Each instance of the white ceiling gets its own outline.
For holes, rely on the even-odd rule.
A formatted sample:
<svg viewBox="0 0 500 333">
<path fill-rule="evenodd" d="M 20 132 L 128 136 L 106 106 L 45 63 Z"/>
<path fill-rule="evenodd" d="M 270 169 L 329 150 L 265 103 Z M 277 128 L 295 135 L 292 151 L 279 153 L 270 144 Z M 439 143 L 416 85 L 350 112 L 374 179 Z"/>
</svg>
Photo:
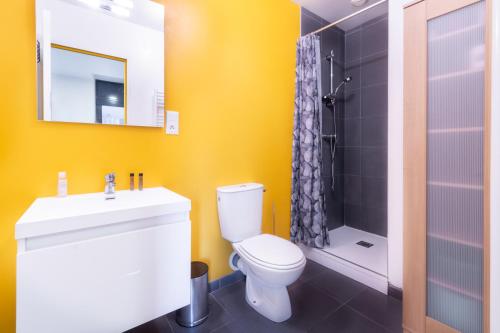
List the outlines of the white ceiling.
<svg viewBox="0 0 500 333">
<path fill-rule="evenodd" d="M 360 7 L 356 7 L 352 5 L 350 0 L 293 0 L 298 4 L 329 22 L 334 22 L 379 1 L 380 0 L 368 0 L 366 4 Z M 348 31 L 374 18 L 387 13 L 388 11 L 387 0 L 386 2 L 371 9 L 361 14 L 349 19 L 338 25 L 339 28 L 345 31 Z"/>
<path fill-rule="evenodd" d="M 115 17 L 160 31 L 164 32 L 164 6 L 156 2 L 149 0 L 133 0 L 134 6 L 130 11 L 130 17 L 121 17 L 101 8 L 94 9 L 82 2 L 77 0 L 61 0 L 69 3 L 86 8 L 90 10 L 95 10 Z M 100 0 L 101 5 L 109 5 L 113 3 L 112 0 Z"/>
</svg>

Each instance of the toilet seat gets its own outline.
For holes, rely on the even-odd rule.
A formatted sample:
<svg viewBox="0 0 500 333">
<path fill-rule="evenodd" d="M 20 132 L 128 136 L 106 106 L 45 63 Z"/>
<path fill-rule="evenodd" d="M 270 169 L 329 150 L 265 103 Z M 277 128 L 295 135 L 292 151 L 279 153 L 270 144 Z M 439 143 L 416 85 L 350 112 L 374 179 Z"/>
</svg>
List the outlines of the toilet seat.
<svg viewBox="0 0 500 333">
<path fill-rule="evenodd" d="M 299 247 L 289 241 L 288 241 L 276 236 L 267 234 L 261 234 L 245 240 L 236 244 L 241 255 L 246 259 L 257 265 L 276 270 L 292 270 L 304 264 L 305 258 Z"/>
<path fill-rule="evenodd" d="M 269 319 L 275 322 L 281 322 L 286 320 L 291 317 L 292 313 L 290 298 L 287 287 L 296 281 L 302 273 L 306 265 L 306 259 L 300 248 L 293 243 L 284 239 L 268 234 L 261 234 L 233 244 L 233 247 L 240 257 L 237 263 L 238 268 L 242 273 L 246 275 L 245 290 L 245 298 L 248 304 L 259 313 Z"/>
</svg>

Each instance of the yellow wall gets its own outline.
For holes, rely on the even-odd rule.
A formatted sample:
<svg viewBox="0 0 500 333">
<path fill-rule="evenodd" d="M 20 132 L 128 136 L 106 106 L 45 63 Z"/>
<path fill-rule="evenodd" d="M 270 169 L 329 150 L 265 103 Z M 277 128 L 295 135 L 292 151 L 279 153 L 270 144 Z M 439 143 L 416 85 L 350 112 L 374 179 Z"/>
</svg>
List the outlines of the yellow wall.
<svg viewBox="0 0 500 333">
<path fill-rule="evenodd" d="M 165 136 L 160 129 L 135 128 L 38 122 L 36 118 L 35 79 L 35 21 L 33 0 L 15 0 L 2 3 L 0 14 L 0 138 L 0 332 L 13 332 L 15 323 L 15 255 L 14 226 L 17 219 L 36 197 L 55 194 L 57 170 L 68 171 L 70 193 L 78 193 L 103 190 L 103 174 L 110 171 L 117 172 L 119 189 L 126 188 L 127 173 L 132 171 L 145 173 L 146 186 L 164 185 L 192 199 L 193 258 L 207 261 L 210 266 L 210 278 L 214 279 L 228 273 L 227 260 L 231 246 L 220 237 L 214 189 L 219 185 L 250 181 L 263 182 L 266 186 L 264 220 L 264 231 L 272 232 L 274 207 L 277 234 L 287 238 L 289 225 L 289 206 L 295 41 L 299 34 L 299 9 L 289 0 L 167 0 L 166 75 L 167 108 L 180 112 L 180 137 Z"/>
</svg>

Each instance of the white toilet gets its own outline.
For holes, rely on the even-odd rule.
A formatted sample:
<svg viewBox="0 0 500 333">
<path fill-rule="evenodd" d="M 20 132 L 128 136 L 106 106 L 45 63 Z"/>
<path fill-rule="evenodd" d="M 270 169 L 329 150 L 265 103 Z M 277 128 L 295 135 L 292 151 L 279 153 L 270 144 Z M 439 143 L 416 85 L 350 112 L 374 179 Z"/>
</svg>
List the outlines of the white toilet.
<svg viewBox="0 0 500 333">
<path fill-rule="evenodd" d="M 287 240 L 268 234 L 261 234 L 263 193 L 264 189 L 263 185 L 254 183 L 218 187 L 217 193 L 219 221 L 223 238 L 231 242 L 233 247 L 237 254 L 236 260 L 230 259 L 230 264 L 237 266 L 246 276 L 246 301 L 258 312 L 272 321 L 279 322 L 287 320 L 291 315 L 291 307 L 289 295 L 286 287 L 296 281 L 303 271 L 306 264 L 306 259 L 299 247 Z"/>
</svg>

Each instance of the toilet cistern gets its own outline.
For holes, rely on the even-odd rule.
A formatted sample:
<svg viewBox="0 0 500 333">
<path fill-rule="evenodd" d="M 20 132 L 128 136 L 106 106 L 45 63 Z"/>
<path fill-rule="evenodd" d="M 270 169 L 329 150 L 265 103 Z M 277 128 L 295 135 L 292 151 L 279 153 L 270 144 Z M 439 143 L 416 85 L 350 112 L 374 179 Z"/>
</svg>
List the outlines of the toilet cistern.
<svg viewBox="0 0 500 333">
<path fill-rule="evenodd" d="M 262 212 L 264 185 L 255 183 L 248 183 L 221 187 L 217 188 L 217 201 L 220 227 L 223 238 L 231 242 L 236 254 L 232 254 L 230 258 L 230 265 L 232 269 L 239 270 L 246 275 L 246 290 L 245 299 L 252 308 L 265 317 L 275 322 L 282 322 L 291 317 L 291 305 L 288 291 L 286 287 L 296 281 L 304 270 L 306 259 L 299 247 L 287 240 L 276 236 L 262 233 Z"/>
</svg>

